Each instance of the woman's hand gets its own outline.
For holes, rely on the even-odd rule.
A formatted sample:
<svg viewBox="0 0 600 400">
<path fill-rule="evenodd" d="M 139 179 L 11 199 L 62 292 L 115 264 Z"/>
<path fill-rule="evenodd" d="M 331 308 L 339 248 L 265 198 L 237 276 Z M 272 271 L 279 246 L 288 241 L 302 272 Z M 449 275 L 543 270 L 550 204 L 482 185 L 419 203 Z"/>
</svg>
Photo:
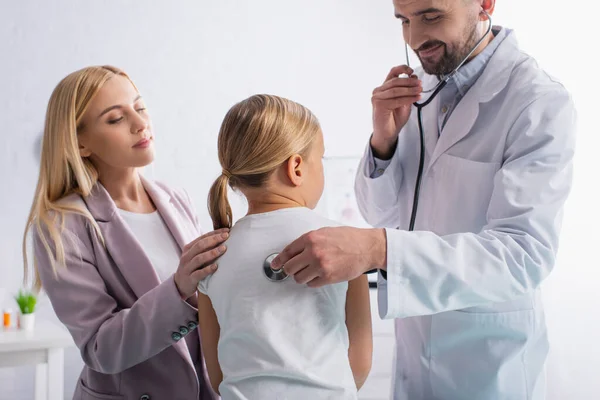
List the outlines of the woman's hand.
<svg viewBox="0 0 600 400">
<path fill-rule="evenodd" d="M 186 245 L 183 250 L 178 268 L 174 275 L 174 280 L 177 288 L 182 298 L 187 299 L 196 292 L 199 281 L 216 271 L 217 267 L 215 262 L 226 250 L 226 246 L 222 244 L 229 237 L 229 229 L 223 228 L 203 235 Z"/>
</svg>

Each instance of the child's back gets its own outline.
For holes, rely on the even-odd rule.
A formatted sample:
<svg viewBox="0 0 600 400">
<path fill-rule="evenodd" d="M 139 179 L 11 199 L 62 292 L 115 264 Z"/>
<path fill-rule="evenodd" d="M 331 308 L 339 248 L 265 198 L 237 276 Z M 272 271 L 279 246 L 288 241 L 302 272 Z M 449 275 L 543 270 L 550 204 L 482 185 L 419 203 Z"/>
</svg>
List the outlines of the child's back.
<svg viewBox="0 0 600 400">
<path fill-rule="evenodd" d="M 263 271 L 263 263 L 268 255 L 280 251 L 289 243 L 306 232 L 323 227 L 337 225 L 307 208 L 295 207 L 247 216 L 239 220 L 231 230 L 226 252 L 219 261 L 219 271 L 201 283 L 200 290 L 209 296 L 217 316 L 220 329 L 218 357 L 224 378 L 219 388 L 223 399 L 356 399 L 356 387 L 348 357 L 349 342 L 345 311 L 348 284 L 344 283 L 322 287 L 317 289 L 298 284 L 291 278 L 277 282 L 269 281 Z"/>
<path fill-rule="evenodd" d="M 240 191 L 248 202 L 248 215 L 231 228 L 226 252 L 218 261 L 218 272 L 199 284 L 198 309 L 203 352 L 211 385 L 225 400 L 318 399 L 355 399 L 370 370 L 372 354 L 372 337 L 368 283 L 365 275 L 348 282 L 316 289 L 308 286 L 319 286 L 319 276 L 310 267 L 294 272 L 294 277 L 272 283 L 264 273 L 264 264 L 268 256 L 279 251 L 303 234 L 327 226 L 338 225 L 313 213 L 322 194 L 324 185 L 323 158 L 325 150 L 323 136 L 316 117 L 302 105 L 276 96 L 255 95 L 233 106 L 226 115 L 219 131 L 218 152 L 222 172 L 209 190 L 209 211 L 215 229 L 230 228 L 233 218 L 228 198 L 228 187 Z"/>
</svg>

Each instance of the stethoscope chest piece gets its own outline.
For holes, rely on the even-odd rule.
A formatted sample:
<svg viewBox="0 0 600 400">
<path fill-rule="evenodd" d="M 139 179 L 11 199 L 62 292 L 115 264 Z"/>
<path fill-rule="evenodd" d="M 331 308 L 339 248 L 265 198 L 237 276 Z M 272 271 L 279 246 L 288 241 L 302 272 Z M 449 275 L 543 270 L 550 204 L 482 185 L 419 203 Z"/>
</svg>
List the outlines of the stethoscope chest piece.
<svg viewBox="0 0 600 400">
<path fill-rule="evenodd" d="M 266 258 L 263 264 L 263 271 L 267 279 L 273 282 L 280 282 L 288 278 L 288 274 L 284 271 L 283 267 L 278 270 L 274 270 L 271 266 L 271 263 L 278 253 L 273 253 Z"/>
</svg>

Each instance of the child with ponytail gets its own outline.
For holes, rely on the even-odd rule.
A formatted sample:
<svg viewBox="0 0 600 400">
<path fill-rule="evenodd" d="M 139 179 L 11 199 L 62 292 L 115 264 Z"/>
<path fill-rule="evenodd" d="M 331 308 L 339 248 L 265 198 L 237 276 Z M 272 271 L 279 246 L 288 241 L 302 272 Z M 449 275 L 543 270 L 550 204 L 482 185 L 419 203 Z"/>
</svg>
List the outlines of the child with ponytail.
<svg viewBox="0 0 600 400">
<path fill-rule="evenodd" d="M 209 210 L 215 229 L 231 228 L 226 252 L 219 261 L 219 270 L 199 283 L 199 324 L 211 385 L 225 399 L 355 399 L 370 370 L 372 354 L 372 331 L 367 276 L 362 276 L 353 281 L 317 288 L 299 284 L 292 278 L 276 282 L 269 280 L 264 273 L 263 264 L 269 255 L 279 252 L 289 243 L 305 233 L 322 227 L 339 225 L 313 212 L 323 192 L 324 181 L 322 159 L 324 152 L 323 136 L 318 121 L 308 109 L 290 100 L 268 95 L 255 95 L 233 106 L 226 115 L 221 127 L 218 140 L 218 154 L 222 172 L 209 191 Z M 248 214 L 232 225 L 233 217 L 227 196 L 228 186 L 241 192 L 248 201 Z"/>
</svg>

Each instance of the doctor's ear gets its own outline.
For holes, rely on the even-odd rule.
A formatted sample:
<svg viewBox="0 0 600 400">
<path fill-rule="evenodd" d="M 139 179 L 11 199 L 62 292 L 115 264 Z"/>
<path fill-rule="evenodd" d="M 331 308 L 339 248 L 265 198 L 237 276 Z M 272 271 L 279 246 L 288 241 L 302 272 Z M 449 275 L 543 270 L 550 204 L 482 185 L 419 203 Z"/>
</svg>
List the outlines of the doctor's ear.
<svg viewBox="0 0 600 400">
<path fill-rule="evenodd" d="M 495 9 L 495 0 L 481 0 L 481 5 L 482 11 L 479 16 L 481 21 L 484 21 L 488 19 L 484 12 L 485 11 L 488 15 L 492 16 Z"/>
<path fill-rule="evenodd" d="M 304 162 L 302 156 L 297 153 L 289 158 L 285 164 L 285 168 L 286 174 L 288 178 L 293 186 L 301 186 L 303 179 L 303 174 Z"/>
</svg>

